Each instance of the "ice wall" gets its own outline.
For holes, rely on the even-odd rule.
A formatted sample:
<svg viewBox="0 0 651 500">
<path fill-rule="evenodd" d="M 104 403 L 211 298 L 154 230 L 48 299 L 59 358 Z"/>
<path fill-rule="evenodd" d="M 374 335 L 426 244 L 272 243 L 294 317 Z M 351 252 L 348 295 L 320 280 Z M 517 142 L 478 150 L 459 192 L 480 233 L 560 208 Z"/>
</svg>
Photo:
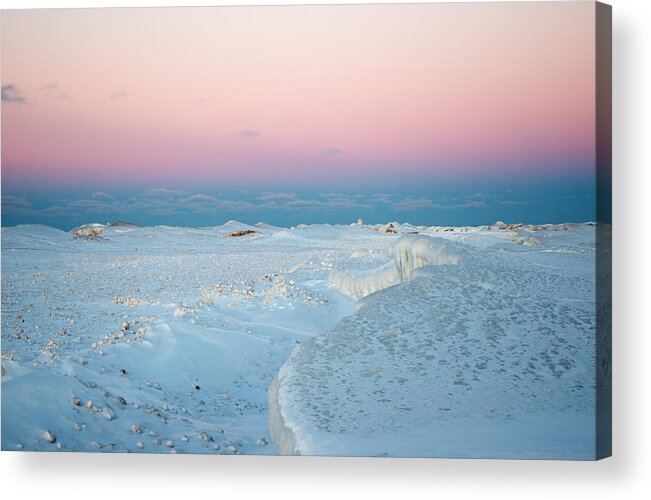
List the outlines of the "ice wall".
<svg viewBox="0 0 651 500">
<path fill-rule="evenodd" d="M 330 283 L 345 293 L 357 299 L 411 279 L 415 269 L 431 265 L 458 265 L 461 259 L 452 249 L 452 243 L 443 239 L 417 235 L 406 235 L 401 237 L 388 248 L 392 260 L 383 266 L 364 273 L 352 274 L 337 270 L 333 270 L 330 276 Z"/>
</svg>

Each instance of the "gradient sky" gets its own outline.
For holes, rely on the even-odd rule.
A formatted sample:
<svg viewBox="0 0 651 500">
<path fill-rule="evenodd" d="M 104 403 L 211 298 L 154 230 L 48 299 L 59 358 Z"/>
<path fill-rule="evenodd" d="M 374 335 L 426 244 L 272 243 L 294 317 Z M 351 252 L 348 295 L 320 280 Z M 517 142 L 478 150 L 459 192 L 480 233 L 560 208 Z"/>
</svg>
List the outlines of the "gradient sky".
<svg viewBox="0 0 651 500">
<path fill-rule="evenodd" d="M 122 219 L 151 224 L 213 225 L 235 218 L 249 222 L 262 219 L 282 226 L 302 222 L 350 222 L 363 215 L 373 223 L 396 219 L 422 224 L 474 224 L 494 222 L 495 218 L 527 222 L 594 221 L 595 117 L 595 15 L 593 2 L 182 8 L 4 11 L 2 19 L 2 224 L 37 222 L 64 228 L 83 222 Z"/>
</svg>

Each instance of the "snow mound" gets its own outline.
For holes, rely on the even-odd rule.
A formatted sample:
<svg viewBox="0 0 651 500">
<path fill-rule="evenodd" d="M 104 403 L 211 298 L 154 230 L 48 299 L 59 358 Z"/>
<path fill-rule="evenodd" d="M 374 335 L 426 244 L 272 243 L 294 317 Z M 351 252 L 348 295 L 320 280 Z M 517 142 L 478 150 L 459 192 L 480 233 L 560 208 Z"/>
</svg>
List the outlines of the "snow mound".
<svg viewBox="0 0 651 500">
<path fill-rule="evenodd" d="M 73 228 L 70 232 L 74 234 L 75 231 L 94 229 L 102 229 L 102 230 L 108 227 L 109 227 L 109 225 L 98 223 L 88 223 L 80 226 L 76 228 Z"/>
<path fill-rule="evenodd" d="M 2 251 L 28 248 L 43 249 L 49 249 L 63 246 L 67 246 L 70 239 L 70 235 L 64 231 L 43 225 L 19 225 L 11 227 L 2 227 Z"/>
<path fill-rule="evenodd" d="M 407 235 L 401 237 L 389 247 L 389 253 L 393 259 L 381 267 L 366 273 L 353 275 L 337 270 L 332 271 L 329 282 L 345 293 L 358 299 L 389 287 L 411 279 L 415 269 L 426 266 L 451 265 L 459 265 L 460 258 L 452 249 L 453 243 L 443 239 L 417 235 Z"/>
<path fill-rule="evenodd" d="M 241 231 L 253 231 L 257 232 L 260 228 L 248 224 L 233 220 L 230 220 L 220 226 L 217 226 L 218 229 L 227 230 L 228 233 L 231 233 Z"/>
</svg>

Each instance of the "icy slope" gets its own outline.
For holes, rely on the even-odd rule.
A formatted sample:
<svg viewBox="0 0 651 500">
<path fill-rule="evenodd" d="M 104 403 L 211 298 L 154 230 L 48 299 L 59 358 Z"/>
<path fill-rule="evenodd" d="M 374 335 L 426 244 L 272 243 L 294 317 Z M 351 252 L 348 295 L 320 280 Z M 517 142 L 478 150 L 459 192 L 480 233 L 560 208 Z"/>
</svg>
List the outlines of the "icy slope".
<svg viewBox="0 0 651 500">
<path fill-rule="evenodd" d="M 357 314 L 345 318 L 326 332 L 297 347 L 279 372 L 270 389 L 270 430 L 282 454 L 559 458 L 589 459 L 594 457 L 595 407 L 594 226 L 585 225 L 563 230 L 536 231 L 537 245 L 523 245 L 516 240 L 519 231 L 469 230 L 443 233 L 453 242 L 445 251 L 455 257 L 455 266 L 448 259 L 418 268 L 410 279 L 373 293 L 359 301 Z M 397 246 L 413 246 L 406 252 L 394 253 L 394 262 L 376 273 L 403 267 L 399 255 L 412 255 L 406 261 L 413 262 L 422 238 L 398 240 Z M 350 293 L 352 280 L 338 282 Z M 372 273 L 361 279 L 367 284 L 372 280 Z M 521 230 L 523 236 L 534 237 L 531 231 Z M 432 240 L 435 248 L 442 248 L 438 240 Z"/>
</svg>

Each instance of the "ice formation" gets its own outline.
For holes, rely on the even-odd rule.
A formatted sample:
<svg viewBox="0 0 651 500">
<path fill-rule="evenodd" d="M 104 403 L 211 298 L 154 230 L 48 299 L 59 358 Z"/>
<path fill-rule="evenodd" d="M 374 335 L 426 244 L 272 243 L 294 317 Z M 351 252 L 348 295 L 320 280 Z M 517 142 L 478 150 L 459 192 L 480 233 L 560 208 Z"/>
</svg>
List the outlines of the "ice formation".
<svg viewBox="0 0 651 500">
<path fill-rule="evenodd" d="M 280 370 L 269 391 L 270 431 L 282 454 L 542 458 L 590 459 L 595 457 L 595 333 L 594 226 L 584 225 L 565 235 L 542 234 L 540 249 L 525 250 L 510 238 L 509 243 L 480 232 L 451 248 L 420 237 L 400 238 L 393 247 L 394 266 L 386 266 L 396 275 L 402 269 L 401 279 L 377 281 L 340 281 L 336 282 L 358 297 L 376 291 L 362 299 L 355 315 L 344 318 L 323 335 L 315 337 L 296 348 Z M 385 269 L 369 276 L 383 276 Z"/>
<path fill-rule="evenodd" d="M 379 268 L 352 275 L 340 270 L 334 270 L 330 276 L 330 282 L 345 293 L 355 298 L 361 298 L 373 293 L 398 284 L 411 278 L 415 269 L 425 266 L 440 265 L 458 265 L 459 257 L 451 248 L 454 244 L 444 239 L 418 235 L 406 235 L 401 237 L 389 247 L 389 253 L 392 258 L 388 263 Z"/>
</svg>

